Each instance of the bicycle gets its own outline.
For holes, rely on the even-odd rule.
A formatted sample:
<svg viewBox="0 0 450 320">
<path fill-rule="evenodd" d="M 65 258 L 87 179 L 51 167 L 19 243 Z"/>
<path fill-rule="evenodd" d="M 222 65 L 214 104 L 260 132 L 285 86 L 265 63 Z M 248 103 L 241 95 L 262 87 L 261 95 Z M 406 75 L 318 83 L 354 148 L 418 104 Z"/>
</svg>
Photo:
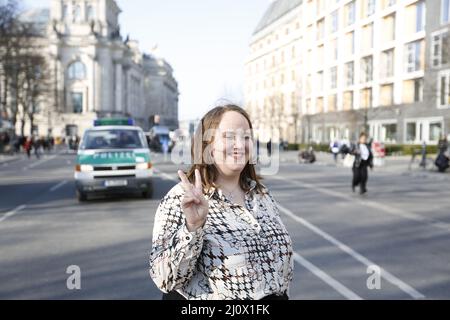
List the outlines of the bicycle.
<svg viewBox="0 0 450 320">
<path fill-rule="evenodd" d="M 412 153 L 411 159 L 409 163 L 408 168 L 409 171 L 417 169 L 421 169 L 424 171 L 428 169 L 429 171 L 433 170 L 434 166 L 434 159 L 426 156 L 426 155 L 422 154 L 422 150 L 415 149 Z"/>
</svg>

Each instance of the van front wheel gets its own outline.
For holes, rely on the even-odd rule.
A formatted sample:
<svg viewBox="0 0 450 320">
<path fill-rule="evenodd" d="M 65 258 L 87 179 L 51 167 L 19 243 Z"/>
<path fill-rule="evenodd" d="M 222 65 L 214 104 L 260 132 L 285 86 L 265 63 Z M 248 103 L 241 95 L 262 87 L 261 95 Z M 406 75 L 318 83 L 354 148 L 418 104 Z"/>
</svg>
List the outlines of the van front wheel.
<svg viewBox="0 0 450 320">
<path fill-rule="evenodd" d="M 79 202 L 83 202 L 87 201 L 87 194 L 83 192 L 77 190 L 77 197 Z"/>
</svg>

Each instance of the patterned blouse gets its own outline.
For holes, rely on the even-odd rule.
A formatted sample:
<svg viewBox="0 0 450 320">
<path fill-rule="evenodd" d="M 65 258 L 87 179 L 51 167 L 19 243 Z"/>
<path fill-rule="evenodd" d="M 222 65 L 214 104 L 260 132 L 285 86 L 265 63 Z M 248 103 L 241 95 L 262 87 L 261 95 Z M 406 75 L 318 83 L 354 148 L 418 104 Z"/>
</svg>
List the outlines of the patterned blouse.
<svg viewBox="0 0 450 320">
<path fill-rule="evenodd" d="M 180 203 L 184 193 L 180 184 L 176 185 L 162 200 L 157 210 L 154 225 L 152 250 L 150 256 L 150 274 L 157 286 L 165 293 L 175 290 L 187 299 L 211 300 L 240 299 L 259 299 L 272 294 L 289 294 L 289 285 L 293 276 L 292 242 L 282 221 L 275 201 L 266 187 L 261 194 L 255 190 L 256 182 L 249 179 L 250 190 L 245 195 L 245 207 L 233 203 L 217 188 L 204 193 L 209 201 L 209 211 L 205 225 L 194 232 L 189 232 L 186 226 Z"/>
</svg>

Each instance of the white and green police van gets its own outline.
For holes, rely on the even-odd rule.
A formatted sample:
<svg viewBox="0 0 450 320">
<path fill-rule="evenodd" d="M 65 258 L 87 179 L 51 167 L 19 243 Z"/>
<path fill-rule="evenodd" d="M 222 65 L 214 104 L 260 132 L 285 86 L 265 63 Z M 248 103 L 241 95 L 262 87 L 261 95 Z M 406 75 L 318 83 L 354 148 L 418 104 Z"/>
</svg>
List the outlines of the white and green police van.
<svg viewBox="0 0 450 320">
<path fill-rule="evenodd" d="M 132 119 L 113 119 L 96 119 L 93 128 L 86 130 L 79 145 L 77 156 L 77 161 L 74 175 L 76 184 L 78 201 L 86 201 L 89 194 L 106 194 L 132 192 L 140 192 L 143 197 L 151 198 L 153 194 L 153 185 L 152 181 L 153 169 L 150 157 L 150 152 L 144 132 L 140 127 L 134 126 Z"/>
</svg>

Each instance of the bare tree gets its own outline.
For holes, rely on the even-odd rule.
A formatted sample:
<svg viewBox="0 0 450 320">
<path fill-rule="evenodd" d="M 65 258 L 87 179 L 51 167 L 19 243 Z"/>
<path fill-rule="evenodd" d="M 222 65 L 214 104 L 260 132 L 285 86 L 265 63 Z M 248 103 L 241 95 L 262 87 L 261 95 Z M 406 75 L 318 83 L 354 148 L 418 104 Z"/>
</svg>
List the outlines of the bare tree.
<svg viewBox="0 0 450 320">
<path fill-rule="evenodd" d="M 14 35 L 17 25 L 18 7 L 16 1 L 9 0 L 6 4 L 0 5 L 0 77 L 1 81 L 0 110 L 0 116 L 7 115 L 7 104 L 8 104 L 10 80 L 15 71 L 14 53 L 18 44 Z"/>
<path fill-rule="evenodd" d="M 53 105 L 51 99 L 55 98 L 52 92 L 52 88 L 56 88 L 56 83 L 52 83 L 52 72 L 50 72 L 41 42 L 42 38 L 35 23 L 25 22 L 20 20 L 16 1 L 10 0 L 7 4 L 1 7 L 0 12 L 0 58 L 0 78 L 2 81 L 1 108 L 0 112 L 8 117 L 15 127 L 17 120 L 21 120 L 21 134 L 24 135 L 24 126 L 27 119 L 30 121 L 32 131 L 35 115 L 39 111 L 37 106 L 44 104 L 48 106 Z"/>
</svg>

